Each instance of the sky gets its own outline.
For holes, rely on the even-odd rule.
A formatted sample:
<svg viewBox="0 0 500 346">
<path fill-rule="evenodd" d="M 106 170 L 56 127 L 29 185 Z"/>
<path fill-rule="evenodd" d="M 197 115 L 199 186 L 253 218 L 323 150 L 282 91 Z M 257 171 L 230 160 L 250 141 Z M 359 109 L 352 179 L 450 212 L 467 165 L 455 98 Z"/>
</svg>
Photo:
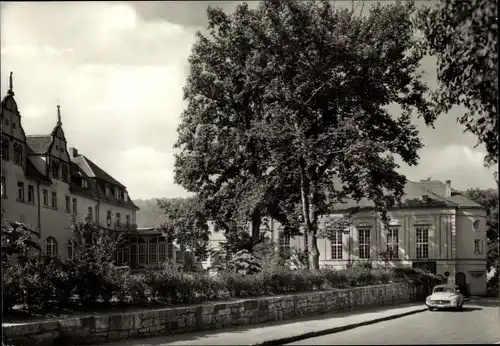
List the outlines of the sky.
<svg viewBox="0 0 500 346">
<path fill-rule="evenodd" d="M 185 104 L 181 96 L 189 68 L 187 59 L 197 31 L 207 29 L 206 11 L 207 5 L 217 5 L 230 12 L 238 5 L 238 1 L 218 1 L 174 2 L 75 2 L 1 3 L 0 21 L 1 61 L 1 96 L 6 95 L 9 71 L 13 71 L 14 90 L 26 134 L 49 134 L 57 121 L 57 103 L 61 106 L 62 121 L 69 147 L 75 147 L 126 186 L 131 198 L 178 197 L 189 195 L 184 189 L 174 183 L 173 174 L 175 133 Z M 411 180 L 427 179 L 451 180 L 454 188 L 458 189 L 495 187 L 492 170 L 483 167 L 484 147 L 474 148 L 477 139 L 471 134 L 463 133 L 463 126 L 455 121 L 465 110 L 455 107 L 449 114 L 442 115 L 435 124 L 435 129 L 427 128 L 422 121 L 415 119 L 425 146 L 420 152 L 419 166 L 413 167 L 402 165 L 400 171 Z M 434 58 L 426 57 L 422 63 L 425 78 L 431 87 L 436 87 L 436 63 Z M 337 1 L 341 7 L 351 4 Z"/>
</svg>

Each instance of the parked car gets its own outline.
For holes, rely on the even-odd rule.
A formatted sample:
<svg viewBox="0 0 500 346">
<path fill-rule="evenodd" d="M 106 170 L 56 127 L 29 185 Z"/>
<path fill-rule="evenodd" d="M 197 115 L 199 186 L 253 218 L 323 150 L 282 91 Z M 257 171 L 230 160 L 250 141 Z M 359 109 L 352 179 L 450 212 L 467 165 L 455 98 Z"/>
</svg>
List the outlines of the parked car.
<svg viewBox="0 0 500 346">
<path fill-rule="evenodd" d="M 443 309 L 447 308 L 462 309 L 464 302 L 464 297 L 457 286 L 447 284 L 435 286 L 431 295 L 426 298 L 426 305 L 430 311 L 437 309 Z"/>
</svg>

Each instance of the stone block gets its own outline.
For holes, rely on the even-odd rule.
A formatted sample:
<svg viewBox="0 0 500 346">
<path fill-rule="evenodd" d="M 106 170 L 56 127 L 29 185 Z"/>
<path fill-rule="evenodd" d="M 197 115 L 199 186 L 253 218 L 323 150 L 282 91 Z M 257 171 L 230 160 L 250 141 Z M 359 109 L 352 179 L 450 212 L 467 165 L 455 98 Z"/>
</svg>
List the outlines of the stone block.
<svg viewBox="0 0 500 346">
<path fill-rule="evenodd" d="M 133 329 L 134 327 L 134 315 L 130 314 L 126 314 L 124 315 L 112 315 L 109 319 L 109 330 L 117 331 L 120 330 L 126 330 Z"/>
<path fill-rule="evenodd" d="M 95 317 L 95 328 L 97 331 L 108 330 L 110 325 L 110 317 L 108 316 L 99 316 Z"/>
</svg>

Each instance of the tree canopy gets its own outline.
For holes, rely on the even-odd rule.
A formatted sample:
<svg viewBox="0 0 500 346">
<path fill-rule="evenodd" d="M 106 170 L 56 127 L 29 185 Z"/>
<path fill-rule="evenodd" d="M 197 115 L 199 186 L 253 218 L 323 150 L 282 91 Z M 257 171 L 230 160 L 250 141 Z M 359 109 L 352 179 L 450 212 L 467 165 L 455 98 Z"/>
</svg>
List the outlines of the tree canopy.
<svg viewBox="0 0 500 346">
<path fill-rule="evenodd" d="M 423 117 L 428 125 L 432 124 L 435 113 L 426 97 L 428 90 L 417 70 L 422 56 L 419 39 L 414 35 L 411 17 L 415 11 L 413 2 L 372 6 L 367 17 L 358 16 L 352 11 L 335 9 L 329 1 L 291 1 L 263 0 L 255 11 L 241 4 L 231 16 L 220 10 L 209 9 L 209 38 L 200 34 L 189 59 L 191 70 L 185 90 L 185 98 L 188 104 L 182 116 L 177 147 L 181 151 L 176 157 L 176 181 L 189 190 L 211 199 L 214 205 L 226 205 L 233 219 L 240 209 L 282 214 L 285 221 L 299 222 L 310 239 L 311 267 L 318 268 L 319 252 L 317 246 L 318 216 L 327 212 L 331 203 L 349 199 L 370 198 L 382 212 L 400 200 L 406 180 L 404 176 L 398 173 L 394 155 L 398 155 L 406 164 L 415 165 L 418 159 L 417 151 L 422 147 L 416 127 L 410 123 L 413 115 Z M 391 104 L 397 104 L 402 108 L 399 117 L 389 114 L 386 107 Z M 296 212 L 297 203 L 300 207 L 300 217 Z"/>
<path fill-rule="evenodd" d="M 439 86 L 435 96 L 440 112 L 447 112 L 455 105 L 462 105 L 467 107 L 467 111 L 459 120 L 465 127 L 466 131 L 470 132 L 477 136 L 478 143 L 484 143 L 487 152 L 484 162 L 488 165 L 498 163 L 498 75 L 497 71 L 498 59 L 498 43 L 497 0 L 442 0 L 435 6 L 425 6 L 420 12 L 416 21 L 417 27 L 424 33 L 427 53 L 437 57 L 438 64 L 437 75 Z"/>
<path fill-rule="evenodd" d="M 209 229 L 204 204 L 196 197 L 189 198 L 161 199 L 157 200 L 158 205 L 164 212 L 161 223 L 160 229 L 167 239 L 177 242 L 182 251 L 190 251 L 203 260 L 208 252 Z"/>
</svg>

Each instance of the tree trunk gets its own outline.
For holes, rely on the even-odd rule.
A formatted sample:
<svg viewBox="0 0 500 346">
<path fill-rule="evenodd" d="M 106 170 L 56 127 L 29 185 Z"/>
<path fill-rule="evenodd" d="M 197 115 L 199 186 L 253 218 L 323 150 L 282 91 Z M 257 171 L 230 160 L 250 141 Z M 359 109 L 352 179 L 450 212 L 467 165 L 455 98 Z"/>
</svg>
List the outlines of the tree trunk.
<svg viewBox="0 0 500 346">
<path fill-rule="evenodd" d="M 303 160 L 300 161 L 301 192 L 302 210 L 305 223 L 305 236 L 310 235 L 309 254 L 309 269 L 315 270 L 319 269 L 319 250 L 317 244 L 317 218 L 315 210 L 314 187 L 306 172 Z"/>
<path fill-rule="evenodd" d="M 260 230 L 261 222 L 261 213 L 259 208 L 255 208 L 252 214 L 251 229 L 251 237 L 253 245 L 257 244 L 259 241 Z"/>
</svg>

